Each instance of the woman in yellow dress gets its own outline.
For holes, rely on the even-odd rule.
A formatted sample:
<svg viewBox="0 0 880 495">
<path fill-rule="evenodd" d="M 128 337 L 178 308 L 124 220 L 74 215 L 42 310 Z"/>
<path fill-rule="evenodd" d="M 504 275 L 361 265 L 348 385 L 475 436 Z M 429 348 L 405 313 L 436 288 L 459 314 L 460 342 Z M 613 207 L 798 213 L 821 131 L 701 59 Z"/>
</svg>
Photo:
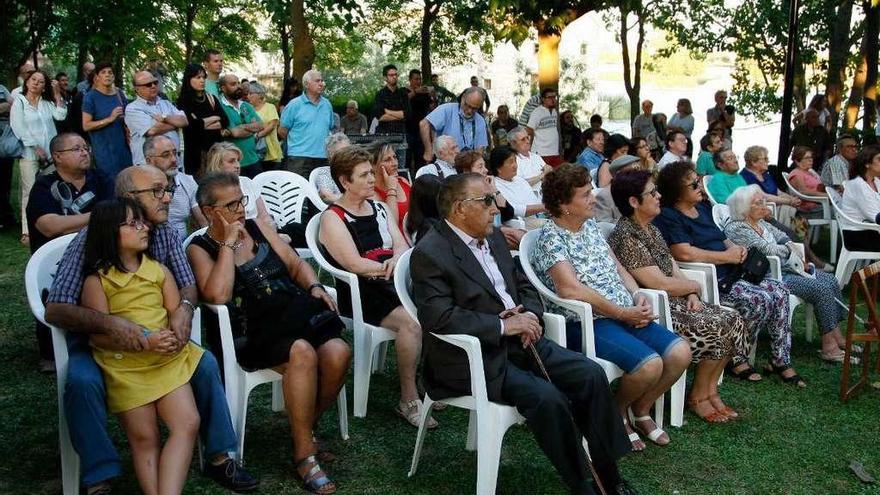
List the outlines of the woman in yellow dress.
<svg viewBox="0 0 880 495">
<path fill-rule="evenodd" d="M 148 344 L 145 349 L 135 352 L 119 349 L 108 336 L 95 334 L 90 339 L 95 360 L 102 370 L 107 390 L 108 409 L 118 415 L 130 442 L 136 474 L 142 491 L 147 495 L 180 493 L 184 486 L 200 422 L 189 381 L 204 351 L 192 342 L 180 342 L 168 326 L 168 316 L 179 306 L 180 296 L 174 278 L 168 269 L 147 255 L 149 232 L 141 207 L 131 199 L 114 199 L 99 203 L 91 214 L 85 250 L 84 270 L 88 275 L 84 281 L 81 304 L 91 309 L 127 319 L 141 325 Z M 168 439 L 161 451 L 157 415 L 169 429 Z"/>
</svg>

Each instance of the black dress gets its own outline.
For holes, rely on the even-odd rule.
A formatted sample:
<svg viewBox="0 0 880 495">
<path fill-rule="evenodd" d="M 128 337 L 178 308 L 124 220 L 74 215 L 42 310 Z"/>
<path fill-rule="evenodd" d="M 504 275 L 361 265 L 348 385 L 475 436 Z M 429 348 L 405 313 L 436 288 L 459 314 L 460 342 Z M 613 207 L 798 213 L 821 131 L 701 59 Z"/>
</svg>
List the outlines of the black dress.
<svg viewBox="0 0 880 495">
<path fill-rule="evenodd" d="M 201 169 L 204 155 L 212 145 L 223 140 L 220 129 L 216 130 L 205 130 L 204 119 L 211 116 L 220 117 L 221 129 L 229 128 L 229 121 L 218 99 L 209 93 L 205 93 L 204 98 L 199 100 L 193 92 L 178 98 L 177 107 L 187 115 L 188 125 L 183 128 L 184 140 L 184 169 L 187 174 L 196 176 Z"/>
<path fill-rule="evenodd" d="M 392 243 L 387 228 L 387 213 L 381 204 L 368 200 L 372 208 L 372 214 L 361 216 L 355 215 L 336 204 L 331 205 L 328 209 L 341 218 L 353 240 L 361 257 L 381 263 L 393 257 Z M 392 280 L 377 279 L 358 276 L 360 295 L 364 321 L 373 325 L 380 325 L 382 319 L 401 304 Z M 340 313 L 348 317 L 352 315 L 350 286 L 342 281 L 336 283 Z M 328 261 L 336 266 L 341 267 L 329 254 L 325 252 Z"/>
<path fill-rule="evenodd" d="M 293 282 L 282 260 L 272 248 L 253 220 L 246 220 L 245 228 L 254 240 L 254 258 L 235 268 L 235 279 L 232 300 L 225 304 L 229 310 L 235 339 L 236 355 L 242 367 L 249 369 L 261 369 L 273 367 L 287 362 L 291 345 L 298 339 L 305 339 L 316 349 L 331 339 L 340 337 L 344 325 L 336 313 L 327 308 L 323 301 L 311 296 Z M 216 261 L 220 246 L 205 233 L 193 239 L 192 243 L 202 248 Z"/>
</svg>

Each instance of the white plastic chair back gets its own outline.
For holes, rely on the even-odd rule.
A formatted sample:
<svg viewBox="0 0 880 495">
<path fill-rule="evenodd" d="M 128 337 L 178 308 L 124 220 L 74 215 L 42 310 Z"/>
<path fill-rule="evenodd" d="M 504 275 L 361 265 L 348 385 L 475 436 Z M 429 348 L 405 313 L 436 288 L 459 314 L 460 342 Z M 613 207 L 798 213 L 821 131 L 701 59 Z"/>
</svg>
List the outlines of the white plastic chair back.
<svg viewBox="0 0 880 495">
<path fill-rule="evenodd" d="M 321 169 L 329 169 L 329 166 L 324 166 L 322 167 L 317 167 L 310 172 L 308 180 L 310 184 L 315 191 L 319 193 L 320 189 L 317 183 L 317 179 L 320 174 L 323 170 Z M 323 210 L 326 206 L 317 205 Z M 322 203 L 326 204 L 322 199 Z M 318 194 L 319 199 L 321 194 Z"/>
<path fill-rule="evenodd" d="M 56 376 L 56 388 L 58 413 L 59 451 L 60 449 L 62 476 L 62 488 L 64 495 L 73 495 L 79 493 L 80 460 L 73 447 L 70 439 L 68 425 L 66 417 L 64 396 L 69 360 L 67 343 L 64 330 L 48 324 L 45 319 L 45 307 L 42 296 L 43 291 L 50 288 L 56 272 L 58 263 L 61 259 L 67 247 L 76 234 L 71 233 L 49 241 L 34 253 L 29 260 L 25 272 L 26 291 L 29 307 L 35 318 L 50 328 L 55 360 Z"/>
<path fill-rule="evenodd" d="M 716 205 L 719 204 L 712 195 L 709 190 L 708 185 L 712 177 L 711 175 L 707 175 L 702 177 L 702 188 L 703 192 L 712 205 Z"/>
<path fill-rule="evenodd" d="M 616 226 L 616 223 L 606 222 L 602 222 L 600 221 L 596 223 L 600 229 L 602 233 L 604 238 L 607 239 L 611 234 Z"/>
<path fill-rule="evenodd" d="M 789 172 L 783 172 L 782 175 L 790 194 L 794 195 L 802 200 L 814 202 L 820 204 L 822 209 L 822 218 L 808 218 L 807 221 L 809 225 L 817 228 L 826 225 L 829 229 L 830 255 L 830 262 L 835 263 L 837 255 L 837 243 L 839 234 L 833 214 L 833 209 L 827 196 L 813 196 L 802 193 L 795 188 L 789 180 L 790 176 Z M 818 229 L 813 237 L 818 237 Z"/>
<path fill-rule="evenodd" d="M 331 274 L 335 280 L 346 283 L 350 286 L 352 318 L 342 317 L 353 333 L 354 337 L 354 401 L 353 410 L 355 417 L 366 417 L 370 378 L 374 368 L 380 368 L 384 365 L 387 343 L 396 339 L 396 333 L 383 327 L 371 325 L 364 321 L 359 283 L 356 275 L 332 265 L 325 257 L 319 241 L 321 214 L 314 216 L 306 226 L 306 241 L 313 258 L 320 268 Z"/>
<path fill-rule="evenodd" d="M 278 225 L 283 226 L 293 222 L 301 222 L 306 197 L 317 207 L 322 210 L 326 208 L 326 204 L 321 199 L 314 187 L 304 178 L 296 173 L 285 171 L 267 171 L 256 176 L 253 180 L 255 184 L 260 190 L 260 194 L 268 211 Z"/>
<path fill-rule="evenodd" d="M 838 285 L 842 288 L 847 284 L 856 268 L 856 264 L 865 261 L 874 261 L 880 259 L 880 247 L 875 251 L 850 251 L 846 246 L 845 242 L 841 242 L 842 246 L 835 274 L 838 281 Z M 827 189 L 828 197 L 834 211 L 841 238 L 843 239 L 844 231 L 873 231 L 880 232 L 880 225 L 858 221 L 844 213 L 841 208 L 842 198 L 833 188 Z"/>
<path fill-rule="evenodd" d="M 712 209 L 713 219 L 714 222 L 719 229 L 723 231 L 727 225 L 730 221 L 730 214 L 729 207 L 725 204 L 715 204 Z"/>
</svg>

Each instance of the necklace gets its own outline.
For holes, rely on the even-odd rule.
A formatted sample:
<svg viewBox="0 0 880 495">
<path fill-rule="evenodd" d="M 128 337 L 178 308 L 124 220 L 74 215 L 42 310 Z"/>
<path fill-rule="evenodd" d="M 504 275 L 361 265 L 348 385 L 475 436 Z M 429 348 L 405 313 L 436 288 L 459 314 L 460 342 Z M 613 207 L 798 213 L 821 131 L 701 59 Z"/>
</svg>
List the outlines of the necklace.
<svg viewBox="0 0 880 495">
<path fill-rule="evenodd" d="M 240 238 L 237 242 L 232 243 L 225 241 L 219 241 L 212 236 L 211 237 L 210 231 L 206 231 L 206 234 L 209 239 L 216 244 L 221 247 L 228 247 L 234 252 L 243 246 L 243 242 Z"/>
<path fill-rule="evenodd" d="M 197 92 L 195 96 L 195 101 L 199 103 L 203 103 L 206 99 L 206 93 L 202 93 L 200 96 Z"/>
</svg>

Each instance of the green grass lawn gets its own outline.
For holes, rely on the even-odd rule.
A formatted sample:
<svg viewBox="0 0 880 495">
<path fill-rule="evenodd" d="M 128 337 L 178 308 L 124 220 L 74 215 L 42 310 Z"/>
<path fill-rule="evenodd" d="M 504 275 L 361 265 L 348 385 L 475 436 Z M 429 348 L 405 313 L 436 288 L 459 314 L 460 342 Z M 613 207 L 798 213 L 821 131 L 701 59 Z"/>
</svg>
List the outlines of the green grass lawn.
<svg viewBox="0 0 880 495">
<path fill-rule="evenodd" d="M 622 473 L 643 494 L 880 494 L 880 486 L 862 485 L 846 468 L 852 459 L 860 460 L 874 477 L 880 477 L 880 420 L 880 392 L 870 389 L 845 406 L 837 400 L 840 367 L 819 361 L 817 341 L 809 345 L 803 338 L 802 311 L 798 311 L 793 361 L 810 386 L 801 391 L 770 376 L 757 385 L 726 379 L 721 390 L 726 401 L 740 412 L 742 420 L 722 425 L 709 425 L 687 412 L 685 427 L 668 429 L 673 443 L 663 448 L 651 444 L 645 452 L 628 456 L 621 463 Z M 427 436 L 419 471 L 411 480 L 407 476 L 416 431 L 392 413 L 398 397 L 396 373 L 392 357 L 386 372 L 372 379 L 368 418 L 350 418 L 350 440 L 339 440 L 335 407 L 323 418 L 319 433 L 328 439 L 339 459 L 326 466 L 344 494 L 473 494 L 476 477 L 476 454 L 465 451 L 467 412 L 451 408 L 435 414 L 441 426 Z M 38 374 L 36 345 L 22 279 L 29 251 L 18 244 L 17 232 L 0 233 L 0 293 L 7 294 L 0 315 L 0 415 L 0 437 L 5 459 L 0 465 L 0 494 L 60 493 L 60 464 L 57 439 L 57 408 L 54 376 Z M 269 386 L 258 388 L 250 400 L 245 451 L 247 468 L 262 479 L 262 494 L 301 493 L 293 474 L 288 426 L 284 414 L 271 412 Z M 498 478 L 498 494 L 565 494 L 562 484 L 525 427 L 512 427 L 505 438 Z M 117 493 L 138 493 L 123 432 L 113 418 L 110 429 L 124 459 L 124 474 L 116 483 Z M 201 477 L 194 466 L 185 493 L 220 493 L 216 484 Z M 767 360 L 767 343 L 762 341 L 758 354 L 759 364 Z"/>
</svg>

